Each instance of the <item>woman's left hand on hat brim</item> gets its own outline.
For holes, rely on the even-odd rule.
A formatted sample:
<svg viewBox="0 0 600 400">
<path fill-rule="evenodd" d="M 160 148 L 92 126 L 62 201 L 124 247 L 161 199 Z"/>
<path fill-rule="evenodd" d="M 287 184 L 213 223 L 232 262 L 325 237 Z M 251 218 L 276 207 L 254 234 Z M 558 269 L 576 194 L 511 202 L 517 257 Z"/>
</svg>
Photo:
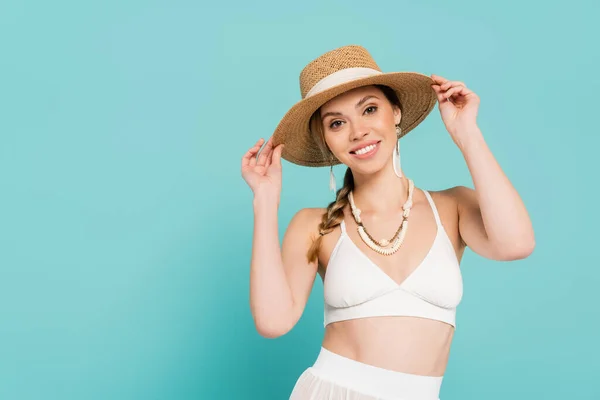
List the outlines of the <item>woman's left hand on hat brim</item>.
<svg viewBox="0 0 600 400">
<path fill-rule="evenodd" d="M 467 87 L 463 82 L 457 81 L 452 81 L 437 75 L 430 75 L 434 82 L 432 86 L 438 97 L 439 108 L 441 116 L 446 128 L 457 145 L 464 142 L 462 135 L 467 135 L 471 132 L 478 130 L 476 119 L 480 102 L 479 96 Z"/>
</svg>

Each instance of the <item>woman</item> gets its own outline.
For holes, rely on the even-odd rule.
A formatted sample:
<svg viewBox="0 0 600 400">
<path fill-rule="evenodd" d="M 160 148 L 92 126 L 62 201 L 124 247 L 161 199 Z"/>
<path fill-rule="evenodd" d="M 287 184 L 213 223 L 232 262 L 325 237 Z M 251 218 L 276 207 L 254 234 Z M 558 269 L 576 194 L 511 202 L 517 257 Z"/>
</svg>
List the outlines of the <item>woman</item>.
<svg viewBox="0 0 600 400">
<path fill-rule="evenodd" d="M 455 313 L 463 292 L 459 263 L 466 246 L 485 258 L 504 261 L 526 258 L 534 249 L 534 235 L 530 219 L 520 197 L 491 154 L 475 121 L 480 98 L 461 82 L 409 72 L 382 73 L 367 51 L 359 46 L 347 46 L 328 52 L 306 66 L 299 77 L 303 99 L 289 110 L 259 155 L 262 139 L 242 157 L 242 175 L 254 193 L 254 231 L 250 281 L 250 305 L 258 333 L 272 339 L 291 331 L 303 312 L 317 273 L 323 278 L 325 307 L 325 334 L 318 359 L 298 378 L 290 399 L 438 399 L 455 327 Z M 416 188 L 412 180 L 404 175 L 400 163 L 398 139 L 417 126 L 437 104 L 447 130 L 463 155 L 473 178 L 475 190 L 462 186 L 431 192 Z M 342 162 L 347 168 L 343 186 L 327 209 L 302 209 L 291 220 L 280 248 L 278 237 L 277 213 L 281 187 L 281 158 L 304 166 L 331 166 Z"/>
</svg>

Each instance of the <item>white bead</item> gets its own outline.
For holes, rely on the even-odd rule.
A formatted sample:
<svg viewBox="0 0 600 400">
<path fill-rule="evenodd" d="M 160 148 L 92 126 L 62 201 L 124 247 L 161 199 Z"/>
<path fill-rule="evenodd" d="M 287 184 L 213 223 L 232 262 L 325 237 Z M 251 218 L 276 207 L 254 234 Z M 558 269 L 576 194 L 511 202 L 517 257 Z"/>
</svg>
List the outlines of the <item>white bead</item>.
<svg viewBox="0 0 600 400">
<path fill-rule="evenodd" d="M 358 229 L 359 235 L 364 242 L 373 250 L 383 255 L 391 255 L 398 251 L 404 240 L 408 226 L 408 221 L 407 219 L 413 204 L 412 202 L 414 187 L 414 182 L 409 178 L 409 189 L 408 198 L 403 207 L 403 215 L 405 218 L 402 222 L 400 231 L 397 237 L 392 241 L 392 247 L 385 249 L 372 241 L 366 233 L 364 226 L 359 225 Z M 356 207 L 354 203 L 352 190 L 348 196 L 351 208 L 351 210 L 357 224 L 361 224 L 360 217 L 361 210 Z M 389 245 L 389 241 L 385 239 L 381 241 L 383 246 Z"/>
</svg>

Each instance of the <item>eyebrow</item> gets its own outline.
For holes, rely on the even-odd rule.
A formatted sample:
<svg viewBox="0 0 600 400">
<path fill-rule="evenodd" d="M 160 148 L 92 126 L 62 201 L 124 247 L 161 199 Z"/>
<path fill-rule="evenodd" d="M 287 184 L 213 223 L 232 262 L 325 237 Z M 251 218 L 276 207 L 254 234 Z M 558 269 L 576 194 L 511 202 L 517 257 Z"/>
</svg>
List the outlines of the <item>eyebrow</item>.
<svg viewBox="0 0 600 400">
<path fill-rule="evenodd" d="M 356 103 L 355 108 L 358 108 L 368 100 L 372 98 L 380 99 L 377 96 L 373 95 L 368 95 L 364 97 L 361 100 Z M 338 112 L 327 112 L 321 116 L 322 121 L 323 120 L 328 116 L 339 116 L 343 115 L 342 113 Z"/>
</svg>

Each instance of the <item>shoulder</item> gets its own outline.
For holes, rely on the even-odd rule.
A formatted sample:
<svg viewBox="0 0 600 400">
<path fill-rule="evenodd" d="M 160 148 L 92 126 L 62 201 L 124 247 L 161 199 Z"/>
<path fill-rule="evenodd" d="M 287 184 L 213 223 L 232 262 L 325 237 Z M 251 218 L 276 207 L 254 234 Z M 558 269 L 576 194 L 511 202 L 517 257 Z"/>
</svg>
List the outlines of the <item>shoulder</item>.
<svg viewBox="0 0 600 400">
<path fill-rule="evenodd" d="M 453 205 L 457 207 L 462 202 L 467 201 L 475 195 L 475 191 L 471 188 L 464 186 L 461 185 L 441 190 L 433 191 L 428 191 L 431 195 L 434 200 L 441 202 L 447 205 Z"/>
<path fill-rule="evenodd" d="M 441 190 L 428 191 L 430 194 L 440 212 L 445 214 L 448 216 L 454 215 L 458 217 L 460 211 L 477 203 L 476 193 L 472 188 L 460 185 Z"/>
<path fill-rule="evenodd" d="M 299 221 L 304 222 L 311 223 L 316 221 L 320 221 L 322 216 L 327 210 L 326 208 L 303 208 L 296 212 L 293 218 Z"/>
<path fill-rule="evenodd" d="M 468 195 L 471 193 L 474 193 L 474 190 L 466 186 L 458 185 L 460 186 L 454 186 L 443 191 L 446 192 L 455 197 L 458 197 Z"/>
<path fill-rule="evenodd" d="M 328 210 L 325 208 L 303 208 L 296 212 L 289 224 L 288 229 L 291 230 L 297 230 L 316 235 L 318 234 L 318 227 L 322 219 L 323 214 Z"/>
<path fill-rule="evenodd" d="M 434 191 L 429 191 L 438 211 L 443 225 L 457 252 L 457 256 L 460 260 L 464 246 L 460 233 L 459 224 L 460 206 L 464 198 L 469 196 L 469 193 L 474 193 L 473 189 L 463 186 L 457 186 L 446 189 Z"/>
<path fill-rule="evenodd" d="M 437 191 L 431 191 L 430 193 L 436 204 L 448 212 L 452 211 L 452 213 L 457 215 L 464 214 L 473 210 L 479 210 L 477 195 L 474 189 L 460 185 L 446 189 Z"/>
<path fill-rule="evenodd" d="M 453 200 L 458 211 L 459 209 L 466 207 L 470 207 L 477 206 L 478 202 L 476 193 L 474 189 L 461 185 L 450 188 L 446 190 L 448 196 L 450 196 Z"/>
</svg>

